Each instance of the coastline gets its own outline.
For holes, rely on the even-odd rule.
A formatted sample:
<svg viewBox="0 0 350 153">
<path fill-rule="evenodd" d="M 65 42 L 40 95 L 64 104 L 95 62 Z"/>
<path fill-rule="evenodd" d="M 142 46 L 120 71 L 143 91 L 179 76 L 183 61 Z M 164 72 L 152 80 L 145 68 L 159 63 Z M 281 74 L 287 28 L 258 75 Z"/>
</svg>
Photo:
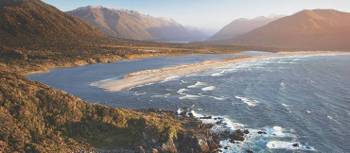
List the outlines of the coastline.
<svg viewBox="0 0 350 153">
<path fill-rule="evenodd" d="M 63 68 L 71 68 L 89 65 L 94 64 L 101 64 L 112 63 L 125 60 L 136 60 L 141 59 L 158 57 L 167 56 L 177 56 L 186 55 L 188 54 L 180 53 L 159 53 L 155 54 L 151 53 L 147 53 L 145 54 L 134 54 L 128 55 L 124 57 L 118 56 L 111 56 L 101 60 L 102 59 L 95 59 L 77 60 L 69 63 L 61 64 L 49 64 L 51 63 L 40 65 L 38 68 L 26 70 L 26 71 L 22 73 L 26 76 L 37 74 L 47 73 L 53 70 Z"/>
<path fill-rule="evenodd" d="M 225 121 L 226 118 L 219 116 L 209 116 L 198 114 L 192 111 L 188 112 L 185 112 L 177 114 L 174 117 L 175 112 L 167 112 L 170 113 L 165 115 L 161 117 L 173 116 L 177 123 L 183 123 L 185 131 L 177 130 L 176 136 L 181 139 L 174 139 L 175 143 L 167 143 L 163 146 L 173 146 L 173 144 L 195 144 L 197 146 L 197 141 L 205 141 L 204 145 L 198 145 L 199 149 L 201 147 L 207 148 L 207 146 L 214 146 L 208 150 L 215 151 L 224 150 L 227 145 L 224 145 L 224 143 L 232 141 L 234 142 L 243 140 L 251 135 L 245 133 L 246 131 L 255 134 L 263 131 L 256 129 L 247 129 L 243 127 L 235 129 L 230 129 L 221 133 L 217 133 L 214 131 L 212 131 L 212 126 L 221 126 L 221 124 L 213 124 L 213 123 L 218 123 L 218 121 Z M 188 74 L 200 72 L 223 66 L 229 66 L 234 63 L 247 62 L 251 61 L 252 62 L 262 60 L 267 60 L 271 58 L 275 58 L 275 56 L 262 56 L 256 57 L 246 56 L 242 56 L 238 58 L 233 58 L 216 61 L 206 61 L 199 63 L 167 67 L 160 69 L 148 70 L 136 72 L 131 73 L 127 75 L 122 79 L 135 77 L 135 78 L 149 75 L 153 76 L 161 74 L 166 74 L 170 73 L 172 77 L 173 76 L 172 72 L 178 71 L 179 76 L 184 76 Z M 302 57 L 307 56 L 324 56 L 339 55 L 343 54 L 350 55 L 349 53 L 339 52 L 318 52 L 314 51 L 310 53 L 308 50 L 304 52 L 280 52 L 275 54 L 279 58 L 298 56 Z M 156 111 L 152 112 L 152 110 L 138 110 L 135 112 L 140 112 L 151 113 L 152 118 L 154 114 L 161 114 L 166 112 L 154 110 Z M 142 148 L 148 151 L 152 149 L 161 150 L 165 148 L 160 147 L 155 147 L 151 144 L 147 144 L 146 146 Z M 96 152 L 103 151 L 114 151 L 119 152 L 118 148 L 114 150 L 109 150 L 108 148 L 98 147 L 98 149 L 103 149 Z M 191 141 L 186 137 L 181 137 L 184 135 L 195 136 L 196 139 L 192 139 L 196 142 Z M 300 145 L 300 147 L 305 147 L 296 142 L 288 144 L 288 146 L 292 146 L 296 144 Z M 187 127 L 188 125 L 198 127 L 188 129 Z M 130 109 L 124 109 L 131 112 L 126 113 L 128 115 L 132 114 Z M 157 82 L 162 80 L 157 79 L 153 80 L 148 80 Z M 132 148 L 132 151 L 136 150 L 140 148 Z M 188 131 L 197 131 L 189 134 Z M 213 120 L 216 121 L 212 123 L 208 122 Z M 195 125 L 191 124 L 194 122 L 198 123 Z M 170 79 L 168 76 L 164 79 Z M 116 110 L 120 110 L 120 108 L 116 108 Z M 179 148 L 175 145 L 177 149 L 182 149 Z M 166 76 L 160 75 L 164 78 Z M 126 57 L 121 60 L 127 59 Z M 145 58 L 143 55 L 141 58 Z M 197 128 L 199 127 L 204 127 L 202 128 Z M 147 81 L 147 77 L 146 80 L 142 81 Z M 174 125 L 169 126 L 173 127 Z"/>
<path fill-rule="evenodd" d="M 314 51 L 312 52 L 308 51 L 304 51 L 292 52 L 284 51 L 282 52 L 278 52 L 273 55 L 275 56 L 268 56 L 264 55 L 256 56 L 242 56 L 235 58 L 230 58 L 222 60 L 210 60 L 198 63 L 181 65 L 177 66 L 173 66 L 157 69 L 152 69 L 134 72 L 125 75 L 122 79 L 118 80 L 112 80 L 110 79 L 97 81 L 90 84 L 90 85 L 95 86 L 109 92 L 116 92 L 130 89 L 134 87 L 146 84 L 158 82 L 172 78 L 177 77 L 185 76 L 190 74 L 197 73 L 209 70 L 215 68 L 225 67 L 230 64 L 234 64 L 244 62 L 253 62 L 263 60 L 267 60 L 275 58 L 285 58 L 297 56 L 305 57 L 306 56 L 323 56 L 342 55 L 344 54 L 349 55 L 349 52 L 342 52 L 320 51 Z"/>
</svg>

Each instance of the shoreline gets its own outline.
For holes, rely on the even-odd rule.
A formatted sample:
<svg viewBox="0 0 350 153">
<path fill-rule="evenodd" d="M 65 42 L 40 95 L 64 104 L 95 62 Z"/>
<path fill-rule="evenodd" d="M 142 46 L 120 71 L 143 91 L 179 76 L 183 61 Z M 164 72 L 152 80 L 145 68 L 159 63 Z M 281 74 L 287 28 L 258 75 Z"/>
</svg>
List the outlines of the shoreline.
<svg viewBox="0 0 350 153">
<path fill-rule="evenodd" d="M 24 72 L 22 73 L 26 76 L 28 76 L 38 74 L 48 73 L 53 70 L 57 69 L 72 68 L 84 66 L 89 65 L 98 64 L 102 64 L 113 63 L 125 60 L 134 60 L 151 58 L 160 57 L 169 57 L 176 56 L 187 55 L 188 54 L 176 53 L 159 53 L 155 54 L 132 54 L 125 57 L 115 56 L 114 56 L 107 58 L 105 62 L 92 62 L 88 60 L 90 59 L 82 60 L 80 59 L 69 63 L 63 64 L 54 64 L 40 65 L 38 69 L 39 70 L 27 70 Z"/>
<path fill-rule="evenodd" d="M 234 64 L 244 62 L 253 62 L 263 60 L 267 60 L 275 58 L 286 58 L 295 56 L 299 56 L 303 57 L 308 56 L 321 56 L 344 55 L 350 55 L 350 53 L 346 52 L 315 51 L 312 52 L 308 51 L 288 52 L 287 51 L 283 52 L 276 52 L 273 56 L 269 55 L 249 56 L 242 56 L 234 58 L 230 58 L 222 60 L 210 60 L 198 63 L 188 64 L 166 67 L 158 69 L 152 69 L 134 72 L 124 75 L 123 79 L 115 80 L 109 79 L 97 81 L 90 84 L 91 85 L 102 89 L 109 92 L 116 92 L 130 89 L 134 87 L 147 84 L 154 83 L 169 79 L 169 78 L 180 77 L 195 73 L 199 73 L 216 68 L 224 67 L 230 64 Z"/>
</svg>

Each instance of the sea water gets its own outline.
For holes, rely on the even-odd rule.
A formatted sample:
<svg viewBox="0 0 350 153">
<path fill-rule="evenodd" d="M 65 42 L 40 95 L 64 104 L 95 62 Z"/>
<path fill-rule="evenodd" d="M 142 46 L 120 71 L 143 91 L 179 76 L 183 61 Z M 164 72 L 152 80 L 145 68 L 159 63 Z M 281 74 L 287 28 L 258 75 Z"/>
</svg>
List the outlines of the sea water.
<svg viewBox="0 0 350 153">
<path fill-rule="evenodd" d="M 156 58 L 118 62 L 110 64 L 98 64 L 75 68 L 59 69 L 43 74 L 37 74 L 29 76 L 31 80 L 36 80 L 57 88 L 62 89 L 87 101 L 118 107 L 142 109 L 147 108 L 157 108 L 178 111 L 190 108 L 195 116 L 211 115 L 213 119 L 202 119 L 207 123 L 215 123 L 217 119 L 226 124 L 213 126 L 213 131 L 219 131 L 225 129 L 246 129 L 250 131 L 244 142 L 232 144 L 227 140 L 220 142 L 223 147 L 221 152 L 244 152 L 248 150 L 255 152 L 320 152 L 343 153 L 350 152 L 350 56 L 313 56 L 281 58 L 276 58 L 254 62 L 244 62 L 229 65 L 223 68 L 217 68 L 203 72 L 182 77 L 175 77 L 156 83 L 136 87 L 129 90 L 118 92 L 108 92 L 90 85 L 94 82 L 107 79 L 118 79 L 128 73 L 141 70 L 159 68 L 167 66 L 200 62 L 206 60 L 220 59 L 237 55 L 190 55 L 186 56 Z M 245 52 L 244 55 L 269 55 L 274 53 L 256 52 Z"/>
</svg>

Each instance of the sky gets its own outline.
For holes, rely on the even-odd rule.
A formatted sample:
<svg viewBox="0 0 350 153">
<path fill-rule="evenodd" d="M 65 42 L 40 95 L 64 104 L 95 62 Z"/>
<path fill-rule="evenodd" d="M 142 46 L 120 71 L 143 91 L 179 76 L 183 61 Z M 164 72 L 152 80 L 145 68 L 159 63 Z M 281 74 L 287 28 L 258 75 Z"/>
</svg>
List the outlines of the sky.
<svg viewBox="0 0 350 153">
<path fill-rule="evenodd" d="M 219 29 L 238 18 L 253 18 L 259 16 L 284 15 L 289 15 L 304 9 L 335 9 L 350 12 L 350 0 L 43 0 L 43 1 L 52 5 L 63 11 L 72 10 L 76 8 L 89 5 L 98 6 L 103 6 L 111 8 L 135 10 L 139 12 L 157 17 L 163 17 L 170 18 L 184 25 L 199 28 L 204 30 L 215 31 Z"/>
</svg>

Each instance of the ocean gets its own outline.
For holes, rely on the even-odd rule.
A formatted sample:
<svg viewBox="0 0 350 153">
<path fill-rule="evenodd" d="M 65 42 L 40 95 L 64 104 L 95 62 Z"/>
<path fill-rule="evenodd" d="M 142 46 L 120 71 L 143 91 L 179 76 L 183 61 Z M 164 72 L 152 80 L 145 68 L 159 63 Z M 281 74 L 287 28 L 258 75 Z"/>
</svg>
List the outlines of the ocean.
<svg viewBox="0 0 350 153">
<path fill-rule="evenodd" d="M 216 60 L 238 56 L 230 54 L 212 55 L 188 55 L 172 57 L 162 57 L 125 61 L 108 64 L 98 64 L 72 68 L 57 69 L 47 73 L 30 75 L 29 79 L 39 81 L 56 88 L 64 90 L 85 100 L 96 103 L 117 107 L 140 109 L 154 108 L 178 111 L 190 109 L 195 116 L 212 116 L 212 119 L 201 119 L 205 122 L 215 123 L 218 118 L 223 124 L 214 126 L 213 130 L 219 131 L 225 129 L 246 129 L 250 131 L 244 142 L 236 143 L 231 143 L 227 140 L 221 142 L 223 152 L 231 153 L 249 150 L 256 152 L 312 152 L 343 153 L 350 152 L 350 67 L 350 55 L 332 56 L 296 56 L 276 58 L 252 62 L 243 62 L 182 77 L 176 77 L 159 82 L 135 87 L 129 90 L 117 92 L 108 92 L 90 85 L 97 81 L 109 79 L 119 79 L 128 73 L 147 69 L 152 69 L 175 65 L 193 63 L 209 60 Z M 274 55 L 267 52 L 249 51 L 240 55 Z"/>
</svg>

